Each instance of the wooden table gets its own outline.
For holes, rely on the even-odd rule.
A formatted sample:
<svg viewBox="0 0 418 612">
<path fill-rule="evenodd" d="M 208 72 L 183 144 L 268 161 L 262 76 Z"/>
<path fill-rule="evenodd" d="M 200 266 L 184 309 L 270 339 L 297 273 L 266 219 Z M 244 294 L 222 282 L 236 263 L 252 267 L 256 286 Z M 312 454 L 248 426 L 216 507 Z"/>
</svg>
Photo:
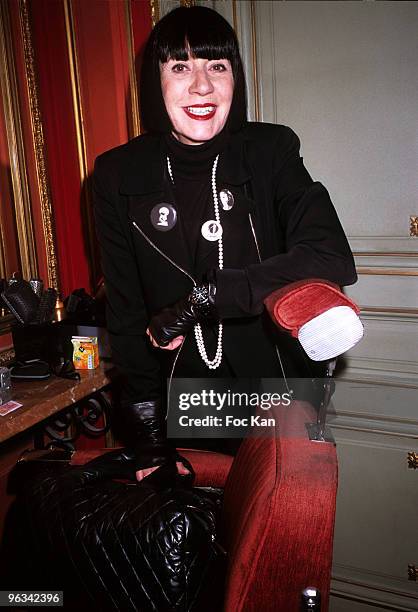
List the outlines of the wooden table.
<svg viewBox="0 0 418 612">
<path fill-rule="evenodd" d="M 4 416 L 0 416 L 0 537 L 1 540 L 4 521 L 8 509 L 14 498 L 13 494 L 8 491 L 8 477 L 18 458 L 25 449 L 33 448 L 37 438 L 43 442 L 43 428 L 54 416 L 72 407 L 93 395 L 98 393 L 110 384 L 114 369 L 111 363 L 101 363 L 98 369 L 80 371 L 81 381 L 69 380 L 52 376 L 48 379 L 41 381 L 12 382 L 12 399 L 22 404 L 22 407 Z"/>
<path fill-rule="evenodd" d="M 113 368 L 112 364 L 102 362 L 96 370 L 80 370 L 81 381 L 77 381 L 51 376 L 48 380 L 12 382 L 12 399 L 22 404 L 22 407 L 4 416 L 0 416 L 0 443 L 30 428 L 51 416 L 107 386 L 110 382 L 110 373 Z"/>
</svg>

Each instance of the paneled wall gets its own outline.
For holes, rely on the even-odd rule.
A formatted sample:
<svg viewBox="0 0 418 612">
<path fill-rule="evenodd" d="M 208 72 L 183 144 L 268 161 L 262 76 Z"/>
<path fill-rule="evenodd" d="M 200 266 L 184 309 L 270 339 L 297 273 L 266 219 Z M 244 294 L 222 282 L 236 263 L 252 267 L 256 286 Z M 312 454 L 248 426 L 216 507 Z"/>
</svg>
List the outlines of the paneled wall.
<svg viewBox="0 0 418 612">
<path fill-rule="evenodd" d="M 416 522 L 418 499 L 417 472 L 408 468 L 408 451 L 418 451 L 418 413 L 417 409 L 418 365 L 418 237 L 410 237 L 410 217 L 418 214 L 416 167 L 418 156 L 418 80 L 415 73 L 418 60 L 418 2 L 263 2 L 239 3 L 241 15 L 247 10 L 246 30 L 252 34 L 244 44 L 247 61 L 255 56 L 252 113 L 263 121 L 288 124 L 300 135 L 304 160 L 313 177 L 327 185 L 354 252 L 360 280 L 346 292 L 360 304 L 366 332 L 364 340 L 345 358 L 339 377 L 350 382 L 337 388 L 330 416 L 339 454 L 340 478 L 334 560 L 332 610 L 338 612 L 384 609 L 418 610 L 418 583 L 408 580 L 408 565 L 418 565 L 418 540 Z"/>
<path fill-rule="evenodd" d="M 413 2 L 258 2 L 256 6 L 258 76 L 261 120 L 291 125 L 301 137 L 303 154 L 308 168 L 314 178 L 323 182 L 329 190 L 355 253 L 360 281 L 347 291 L 362 307 L 367 331 L 366 338 L 350 356 L 346 375 L 382 377 L 387 381 L 393 362 L 397 378 L 403 374 L 407 379 L 416 374 L 416 343 L 410 329 L 410 322 L 418 318 L 418 238 L 410 236 L 410 218 L 418 210 L 416 171 L 418 145 L 416 64 L 418 56 L 418 4 Z M 380 341 L 378 351 L 375 340 L 377 335 Z"/>
</svg>

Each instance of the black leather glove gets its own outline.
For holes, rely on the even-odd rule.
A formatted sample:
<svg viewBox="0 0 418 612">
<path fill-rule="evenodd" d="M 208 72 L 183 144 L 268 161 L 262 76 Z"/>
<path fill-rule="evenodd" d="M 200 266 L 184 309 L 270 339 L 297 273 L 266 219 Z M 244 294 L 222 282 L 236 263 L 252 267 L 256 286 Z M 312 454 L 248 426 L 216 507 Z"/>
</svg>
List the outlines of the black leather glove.
<svg viewBox="0 0 418 612">
<path fill-rule="evenodd" d="M 176 450 L 169 445 L 166 437 L 164 424 L 164 418 L 161 412 L 161 404 L 157 399 L 143 402 L 129 404 L 125 406 L 126 424 L 130 434 L 134 440 L 134 454 L 135 470 L 137 470 L 159 466 L 175 462 L 176 458 Z"/>
<path fill-rule="evenodd" d="M 86 481 L 107 477 L 135 479 L 135 472 L 139 470 L 154 467 L 163 468 L 146 477 L 146 482 L 155 484 L 159 481 L 166 486 L 173 486 L 176 479 L 183 484 L 192 484 L 194 477 L 193 468 L 185 458 L 178 454 L 176 449 L 169 444 L 165 435 L 164 418 L 162 414 L 160 402 L 156 400 L 144 401 L 146 402 L 131 403 L 124 406 L 126 424 L 130 434 L 134 441 L 132 447 L 121 449 L 115 449 L 91 461 L 81 468 Z M 177 472 L 176 461 L 181 462 L 190 471 L 189 475 L 180 477 Z"/>
<path fill-rule="evenodd" d="M 151 319 L 149 326 L 150 333 L 159 346 L 167 346 L 171 340 L 180 335 L 184 335 L 192 329 L 196 323 L 203 320 L 217 317 L 215 305 L 216 287 L 214 280 L 211 280 L 201 285 L 195 286 L 189 295 L 172 306 L 162 310 Z"/>
</svg>

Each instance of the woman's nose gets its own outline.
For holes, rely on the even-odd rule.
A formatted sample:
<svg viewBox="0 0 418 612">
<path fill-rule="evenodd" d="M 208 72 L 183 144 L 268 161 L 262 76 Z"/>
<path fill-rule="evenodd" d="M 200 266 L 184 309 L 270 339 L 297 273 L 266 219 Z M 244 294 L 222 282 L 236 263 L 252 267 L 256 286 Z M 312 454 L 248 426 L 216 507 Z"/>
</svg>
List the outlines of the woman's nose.
<svg viewBox="0 0 418 612">
<path fill-rule="evenodd" d="M 209 76 L 204 68 L 199 68 L 194 71 L 192 81 L 189 88 L 189 93 L 196 93 L 200 95 L 206 95 L 212 92 L 214 88 Z"/>
</svg>

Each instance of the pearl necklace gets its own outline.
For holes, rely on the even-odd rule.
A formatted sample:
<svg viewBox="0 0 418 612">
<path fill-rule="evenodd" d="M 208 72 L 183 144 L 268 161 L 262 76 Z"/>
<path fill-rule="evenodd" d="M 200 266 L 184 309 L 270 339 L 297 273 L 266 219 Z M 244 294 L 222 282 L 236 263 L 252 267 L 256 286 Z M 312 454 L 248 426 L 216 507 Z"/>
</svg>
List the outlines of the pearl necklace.
<svg viewBox="0 0 418 612">
<path fill-rule="evenodd" d="M 218 368 L 221 364 L 222 356 L 223 324 L 219 322 L 218 330 L 217 347 L 215 355 L 212 361 L 208 358 L 204 342 L 202 330 L 200 323 L 196 323 L 194 327 L 194 332 L 197 346 L 200 356 L 208 368 L 213 370 Z M 216 182 L 216 176 L 219 154 L 218 154 L 213 163 L 211 177 L 211 181 L 214 209 L 215 220 L 218 226 L 222 229 L 220 218 L 218 196 Z M 218 266 L 221 271 L 223 268 L 223 247 L 222 230 L 218 241 Z M 170 158 L 166 157 L 168 171 L 171 180 L 174 186 L 174 181 Z"/>
</svg>

